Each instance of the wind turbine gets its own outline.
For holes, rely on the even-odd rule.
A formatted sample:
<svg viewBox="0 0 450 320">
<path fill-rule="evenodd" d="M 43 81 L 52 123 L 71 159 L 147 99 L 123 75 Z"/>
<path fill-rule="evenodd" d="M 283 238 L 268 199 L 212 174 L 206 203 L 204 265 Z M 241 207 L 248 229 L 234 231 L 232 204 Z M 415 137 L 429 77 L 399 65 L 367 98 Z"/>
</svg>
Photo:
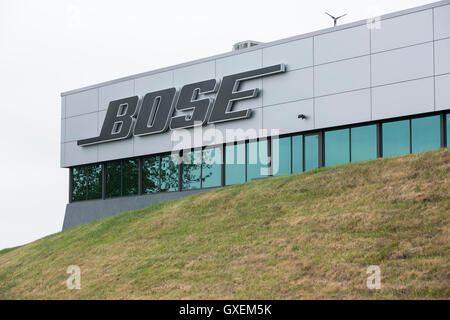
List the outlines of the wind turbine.
<svg viewBox="0 0 450 320">
<path fill-rule="evenodd" d="M 334 21 L 334 26 L 338 25 L 337 24 L 337 20 L 347 15 L 347 14 L 342 15 L 338 17 L 335 17 L 330 14 L 326 12 L 325 12 L 327 15 L 331 17 Z"/>
</svg>

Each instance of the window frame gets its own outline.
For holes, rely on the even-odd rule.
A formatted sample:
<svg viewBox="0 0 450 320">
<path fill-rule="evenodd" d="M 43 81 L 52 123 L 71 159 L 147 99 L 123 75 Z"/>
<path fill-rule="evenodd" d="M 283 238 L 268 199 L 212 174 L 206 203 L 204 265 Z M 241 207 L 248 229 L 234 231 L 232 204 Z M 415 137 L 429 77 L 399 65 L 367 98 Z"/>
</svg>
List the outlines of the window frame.
<svg viewBox="0 0 450 320">
<path fill-rule="evenodd" d="M 291 162 L 290 174 L 294 173 L 293 137 L 301 136 L 302 146 L 302 172 L 305 172 L 305 137 L 317 134 L 319 139 L 319 168 L 325 167 L 325 145 L 324 132 L 342 129 L 349 129 L 349 156 L 350 162 L 353 162 L 351 137 L 353 128 L 376 125 L 376 140 L 377 158 L 385 157 L 383 147 L 383 123 L 405 120 L 409 120 L 409 125 L 410 155 L 412 152 L 412 120 L 425 117 L 439 115 L 441 116 L 440 127 L 441 148 L 449 146 L 449 138 L 450 134 L 449 129 L 450 109 L 440 111 L 376 120 L 363 122 L 355 124 L 337 126 L 320 129 L 315 129 L 295 132 L 272 137 L 263 137 L 255 139 L 249 139 L 205 146 L 192 149 L 201 149 L 201 154 L 202 162 L 200 166 L 200 189 L 203 189 L 203 153 L 204 149 L 218 148 L 222 151 L 221 176 L 221 183 L 219 187 L 226 186 L 226 152 L 227 146 L 233 146 L 244 144 L 245 160 L 244 168 L 245 172 L 245 178 L 243 183 L 248 182 L 248 169 L 247 167 L 248 151 L 247 143 L 258 141 L 267 141 L 268 175 L 257 179 L 264 179 L 268 177 L 272 177 L 272 140 L 290 137 L 290 164 Z M 158 153 L 137 156 L 109 161 L 104 161 L 91 163 L 69 167 L 69 203 L 83 201 L 94 201 L 106 199 L 107 175 L 107 165 L 111 162 L 119 161 L 122 163 L 127 160 L 138 160 L 138 191 L 137 195 L 150 195 L 162 193 L 173 192 L 182 190 L 182 162 L 178 166 L 178 186 L 177 190 L 165 191 L 161 191 L 162 182 L 161 171 L 162 157 L 173 154 L 173 152 L 162 152 Z M 74 169 L 83 167 L 86 168 L 100 164 L 102 172 L 102 197 L 97 199 L 91 199 L 87 200 L 89 184 L 88 177 L 86 183 L 86 200 L 73 200 L 73 189 Z M 148 157 L 159 157 L 159 183 L 158 192 L 150 193 L 144 193 L 142 189 L 143 179 L 143 160 Z M 137 196 L 135 195 L 123 196 L 123 165 L 121 165 L 121 195 L 117 197 Z M 177 155 L 182 156 L 183 152 L 181 149 Z"/>
</svg>

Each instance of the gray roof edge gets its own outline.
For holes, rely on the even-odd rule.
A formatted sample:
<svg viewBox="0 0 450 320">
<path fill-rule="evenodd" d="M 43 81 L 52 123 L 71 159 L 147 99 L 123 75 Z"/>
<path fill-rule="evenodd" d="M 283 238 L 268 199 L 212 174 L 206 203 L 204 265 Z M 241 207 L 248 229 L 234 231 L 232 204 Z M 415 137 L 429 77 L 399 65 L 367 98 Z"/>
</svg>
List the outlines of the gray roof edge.
<svg viewBox="0 0 450 320">
<path fill-rule="evenodd" d="M 367 19 L 366 19 L 357 21 L 324 29 L 290 37 L 265 43 L 245 49 L 236 51 L 232 51 L 216 55 L 198 59 L 174 65 L 136 74 L 115 79 L 67 91 L 61 93 L 61 97 L 113 84 L 159 73 L 170 71 L 181 68 L 226 57 L 253 51 L 262 49 L 276 45 L 287 43 L 292 41 L 304 39 L 341 30 L 347 29 L 363 25 L 367 23 Z M 420 6 L 399 11 L 382 15 L 379 19 L 384 20 L 408 14 L 422 11 L 450 4 L 450 0 L 444 0 Z M 369 19 L 374 17 L 369 17 Z"/>
</svg>

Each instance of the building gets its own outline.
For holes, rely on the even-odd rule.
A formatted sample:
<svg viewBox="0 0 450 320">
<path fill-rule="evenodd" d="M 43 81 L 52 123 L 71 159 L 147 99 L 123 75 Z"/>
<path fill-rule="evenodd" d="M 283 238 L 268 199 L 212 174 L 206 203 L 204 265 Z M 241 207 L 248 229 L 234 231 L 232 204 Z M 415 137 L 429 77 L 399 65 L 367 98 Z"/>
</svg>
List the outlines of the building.
<svg viewBox="0 0 450 320">
<path fill-rule="evenodd" d="M 155 202 L 174 199 L 213 188 L 235 184 L 276 175 L 290 174 L 327 166 L 436 149 L 448 146 L 450 135 L 450 0 L 435 3 L 386 15 L 372 21 L 360 21 L 268 43 L 238 46 L 245 48 L 215 56 L 62 93 L 61 167 L 70 169 L 70 189 L 63 229 L 125 211 L 141 208 Z M 192 135 L 182 141 L 174 139 L 188 134 Z M 211 139 L 204 139 L 207 131 Z"/>
</svg>

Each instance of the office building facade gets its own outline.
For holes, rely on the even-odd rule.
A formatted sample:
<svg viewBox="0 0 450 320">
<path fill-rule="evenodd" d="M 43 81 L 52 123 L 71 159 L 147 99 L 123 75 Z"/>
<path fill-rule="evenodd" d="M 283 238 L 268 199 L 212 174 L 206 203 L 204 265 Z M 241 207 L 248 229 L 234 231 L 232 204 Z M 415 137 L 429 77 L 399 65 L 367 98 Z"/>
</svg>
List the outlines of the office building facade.
<svg viewBox="0 0 450 320">
<path fill-rule="evenodd" d="M 448 146 L 450 137 L 450 0 L 435 3 L 386 15 L 369 21 L 360 21 L 268 43 L 263 43 L 211 57 L 62 93 L 61 140 L 61 166 L 70 170 L 70 190 L 63 229 L 122 212 L 212 189 L 269 177 L 298 173 L 322 167 L 432 150 Z"/>
</svg>

